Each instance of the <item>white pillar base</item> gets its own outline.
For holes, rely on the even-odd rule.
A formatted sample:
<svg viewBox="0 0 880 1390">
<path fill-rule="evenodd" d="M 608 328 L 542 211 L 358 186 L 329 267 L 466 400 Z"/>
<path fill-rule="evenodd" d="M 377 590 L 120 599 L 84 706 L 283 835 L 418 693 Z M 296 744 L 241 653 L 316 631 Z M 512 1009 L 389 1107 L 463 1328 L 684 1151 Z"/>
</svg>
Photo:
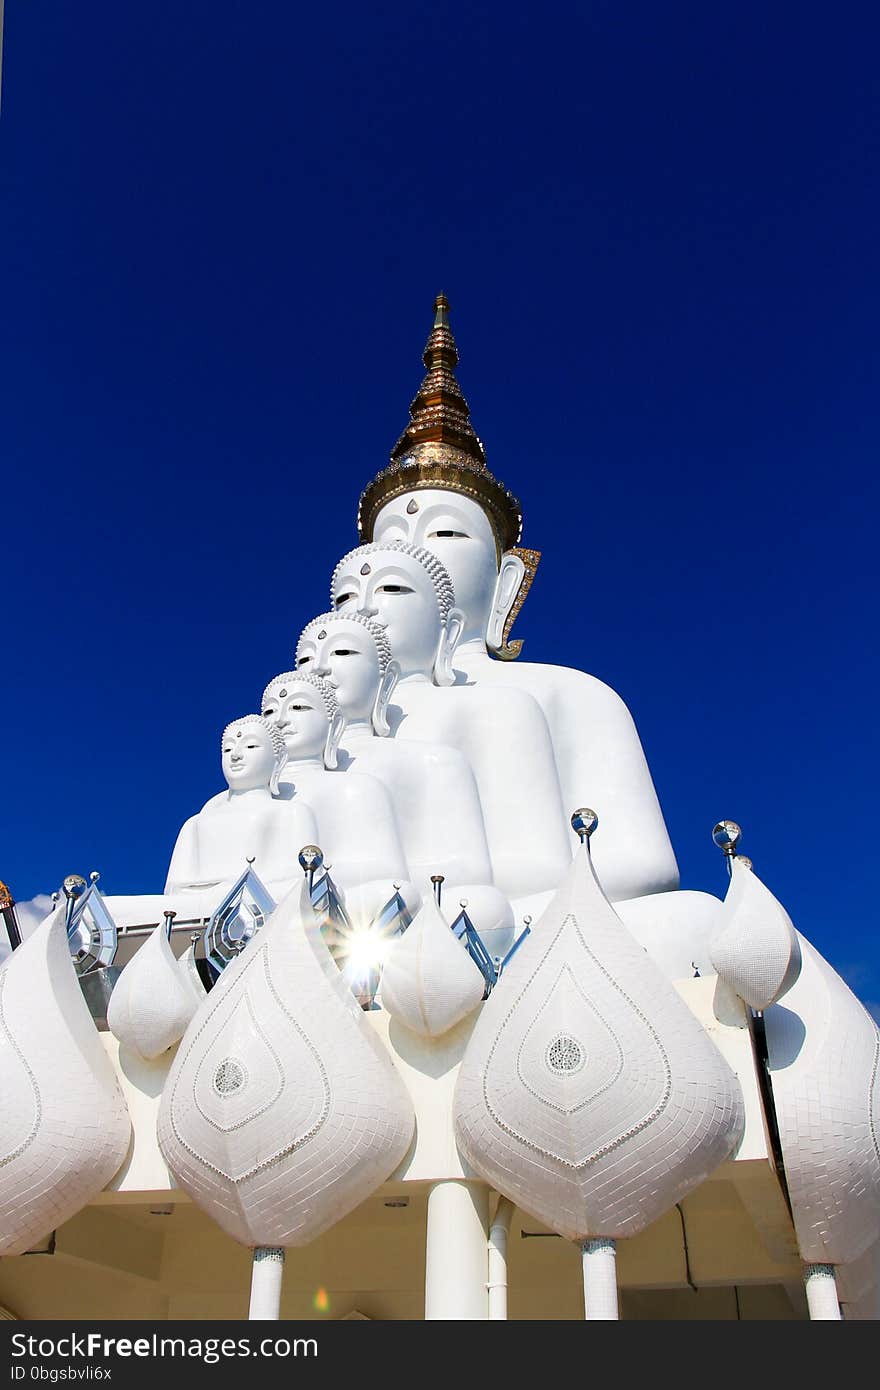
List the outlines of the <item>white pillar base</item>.
<svg viewBox="0 0 880 1390">
<path fill-rule="evenodd" d="M 581 1245 L 582 1252 L 585 1313 L 585 1320 L 619 1320 L 618 1294 L 616 1272 L 616 1245 L 613 1239 L 598 1238 L 584 1241 Z"/>
<path fill-rule="evenodd" d="M 488 1320 L 487 1274 L 488 1270 L 487 1244 L 489 1191 L 484 1183 L 449 1180 L 436 1183 L 429 1192 L 427 1216 L 426 1255 L 425 1320 Z"/>
<path fill-rule="evenodd" d="M 804 1269 L 804 1276 L 810 1320 L 841 1320 L 841 1313 L 837 1290 L 834 1266 L 829 1264 L 805 1264 Z"/>
<path fill-rule="evenodd" d="M 249 1320 L 279 1320 L 285 1249 L 280 1247 L 256 1247 L 253 1252 L 252 1276 L 249 1315 Z"/>
</svg>

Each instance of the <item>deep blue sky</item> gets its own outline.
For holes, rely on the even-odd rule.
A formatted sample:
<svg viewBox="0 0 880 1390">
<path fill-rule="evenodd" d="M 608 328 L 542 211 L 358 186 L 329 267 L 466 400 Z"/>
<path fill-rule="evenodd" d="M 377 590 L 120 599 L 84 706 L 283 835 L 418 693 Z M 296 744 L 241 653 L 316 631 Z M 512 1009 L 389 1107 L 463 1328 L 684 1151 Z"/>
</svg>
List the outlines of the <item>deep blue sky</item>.
<svg viewBox="0 0 880 1390">
<path fill-rule="evenodd" d="M 877 7 L 605 3 L 467 6 L 242 4 L 183 0 L 172 6 L 7 4 L 0 142 L 0 442 L 4 466 L 4 826 L 0 872 L 21 900 L 97 866 L 109 892 L 160 888 L 177 826 L 219 787 L 218 736 L 226 720 L 255 707 L 266 679 L 288 664 L 301 623 L 325 607 L 331 565 L 353 542 L 357 493 L 385 459 L 408 415 L 436 291 L 448 293 L 462 360 L 459 374 L 492 467 L 524 500 L 525 543 L 544 550 L 543 566 L 518 628 L 529 658 L 581 666 L 613 684 L 634 710 L 687 885 L 723 893 L 725 874 L 709 833 L 718 816 L 739 818 L 756 867 L 805 932 L 868 1000 L 880 1001 L 876 914 L 877 682 L 878 237 L 880 129 L 876 99 Z"/>
</svg>

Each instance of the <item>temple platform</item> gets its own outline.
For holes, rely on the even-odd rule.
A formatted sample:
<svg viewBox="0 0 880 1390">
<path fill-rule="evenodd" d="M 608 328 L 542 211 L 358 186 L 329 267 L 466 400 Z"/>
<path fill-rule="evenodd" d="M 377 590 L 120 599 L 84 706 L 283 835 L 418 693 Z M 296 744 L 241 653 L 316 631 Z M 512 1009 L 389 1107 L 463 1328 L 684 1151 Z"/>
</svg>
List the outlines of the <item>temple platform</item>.
<svg viewBox="0 0 880 1390">
<path fill-rule="evenodd" d="M 128 1158 L 108 1188 L 34 1253 L 0 1260 L 0 1302 L 21 1319 L 241 1319 L 247 1317 L 251 1253 L 228 1238 L 175 1187 L 156 1144 L 156 1116 L 173 1049 L 153 1064 L 138 1060 L 107 1032 L 100 1036 L 121 1081 L 135 1130 Z M 677 990 L 735 1071 L 745 1099 L 746 1127 L 737 1155 L 640 1235 L 617 1244 L 623 1319 L 802 1319 L 808 1316 L 794 1232 L 767 1130 L 744 1007 L 730 997 L 717 998 L 714 976 L 677 981 Z M 281 1316 L 285 1318 L 419 1320 L 424 1317 L 429 1196 L 445 1183 L 475 1193 L 474 1211 L 492 1214 L 497 1200 L 463 1165 L 452 1136 L 452 1099 L 458 1067 L 477 1015 L 469 1016 L 443 1039 L 428 1043 L 377 1010 L 365 1015 L 390 1052 L 412 1097 L 418 1128 L 410 1151 L 389 1182 L 324 1236 L 304 1248 L 287 1250 Z M 518 1209 L 512 1219 L 508 1248 L 508 1318 L 580 1321 L 584 1317 L 580 1251 Z M 489 1317 L 480 1245 L 463 1239 L 460 1255 L 475 1293 L 467 1318 Z"/>
</svg>

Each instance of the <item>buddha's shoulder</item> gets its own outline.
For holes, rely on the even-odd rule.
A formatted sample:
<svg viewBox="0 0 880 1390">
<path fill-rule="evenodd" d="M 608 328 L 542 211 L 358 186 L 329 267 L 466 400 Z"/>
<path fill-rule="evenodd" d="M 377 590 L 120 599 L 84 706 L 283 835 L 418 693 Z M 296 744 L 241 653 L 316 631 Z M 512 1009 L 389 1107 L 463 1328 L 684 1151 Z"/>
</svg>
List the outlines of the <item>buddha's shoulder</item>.
<svg viewBox="0 0 880 1390">
<path fill-rule="evenodd" d="M 492 684 L 481 682 L 457 685 L 433 691 L 437 701 L 437 708 L 443 711 L 460 712 L 463 707 L 468 707 L 475 711 L 503 707 L 508 710 L 528 714 L 537 704 L 535 696 L 526 685 L 510 682 Z"/>
<path fill-rule="evenodd" d="M 609 710 L 617 709 L 628 712 L 625 701 L 613 688 L 597 677 L 577 668 L 538 663 L 517 663 L 506 666 L 521 688 L 536 694 L 547 691 L 553 691 L 573 699 L 588 700 Z"/>
<path fill-rule="evenodd" d="M 178 830 L 177 838 L 178 844 L 187 840 L 195 834 L 198 826 L 200 817 L 202 813 L 200 812 L 186 819 Z"/>
</svg>

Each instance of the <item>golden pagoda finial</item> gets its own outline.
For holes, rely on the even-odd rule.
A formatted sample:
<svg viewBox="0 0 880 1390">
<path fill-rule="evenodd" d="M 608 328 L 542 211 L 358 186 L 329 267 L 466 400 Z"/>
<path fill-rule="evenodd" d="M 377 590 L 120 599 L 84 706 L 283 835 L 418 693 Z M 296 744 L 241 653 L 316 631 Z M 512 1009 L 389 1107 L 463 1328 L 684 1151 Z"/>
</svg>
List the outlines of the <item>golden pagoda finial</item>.
<svg viewBox="0 0 880 1390">
<path fill-rule="evenodd" d="M 4 882 L 0 881 L 0 912 L 6 911 L 15 906 L 15 901 L 10 889 Z"/>
<path fill-rule="evenodd" d="M 410 421 L 392 450 L 391 461 L 368 485 L 360 499 L 358 526 L 362 540 L 372 540 L 374 522 L 381 507 L 393 498 L 420 488 L 445 488 L 473 498 L 484 508 L 495 533 L 500 554 L 516 544 L 521 533 L 522 519 L 518 501 L 487 469 L 484 449 L 471 424 L 469 408 L 454 374 L 460 357 L 449 323 L 449 302 L 444 293 L 435 297 L 433 324 L 422 357 L 427 372 L 410 407 Z"/>
<path fill-rule="evenodd" d="M 423 353 L 423 361 L 427 371 L 418 393 L 410 406 L 411 420 L 392 451 L 392 459 L 404 457 L 417 445 L 427 442 L 443 443 L 453 446 L 480 463 L 485 464 L 485 454 L 470 422 L 469 409 L 454 374 L 459 358 L 456 343 L 449 324 L 449 302 L 444 294 L 439 294 L 434 301 L 434 322 Z"/>
</svg>

